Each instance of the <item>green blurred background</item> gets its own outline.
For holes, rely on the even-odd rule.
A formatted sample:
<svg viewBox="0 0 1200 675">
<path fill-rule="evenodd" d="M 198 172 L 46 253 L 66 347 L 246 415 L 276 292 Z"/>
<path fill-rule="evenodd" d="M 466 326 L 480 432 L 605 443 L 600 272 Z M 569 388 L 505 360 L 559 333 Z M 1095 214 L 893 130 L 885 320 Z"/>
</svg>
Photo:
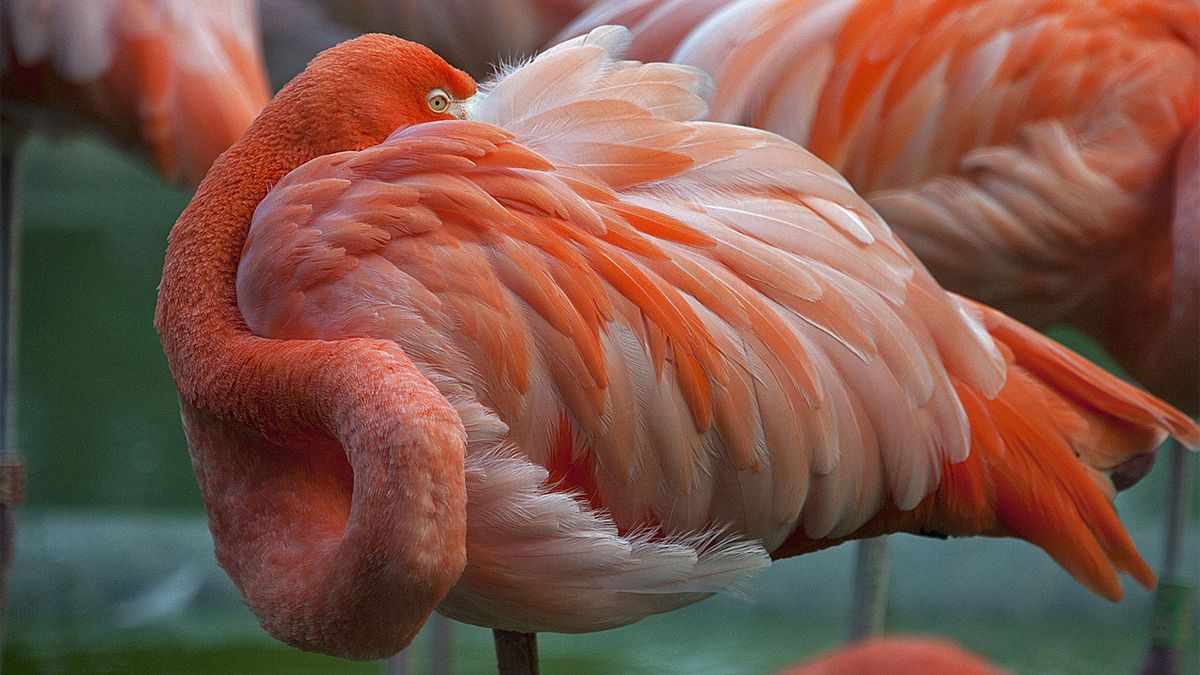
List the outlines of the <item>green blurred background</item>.
<svg viewBox="0 0 1200 675">
<path fill-rule="evenodd" d="M 162 185 L 148 170 L 106 147 L 82 140 L 51 140 L 35 135 L 25 147 L 22 216 L 19 436 L 28 471 L 27 503 L 22 513 L 6 634 L 4 672 L 381 672 L 380 663 L 352 664 L 291 650 L 266 638 L 214 562 L 180 426 L 174 390 L 151 321 L 167 234 L 189 195 Z M 890 629 L 946 634 L 1018 673 L 1128 673 L 1142 656 L 1150 594 L 1129 584 L 1127 601 L 1116 606 L 1088 595 L 1032 546 L 1002 541 L 935 542 L 909 537 L 895 539 Z M 790 663 L 839 641 L 845 616 L 851 551 L 843 547 L 774 566 L 743 599 L 719 598 L 622 629 L 584 636 L 542 636 L 543 673 L 666 672 L 759 673 Z M 1123 518 L 1152 566 L 1158 562 L 1161 469 L 1119 499 Z M 489 633 L 465 626 L 456 633 L 457 672 L 494 672 Z M 1199 568 L 1194 508 L 1188 561 Z M 1056 335 L 1095 358 L 1103 358 L 1073 335 Z M 1193 638 L 1188 672 L 1200 672 Z M 426 655 L 420 640 L 414 654 L 419 669 Z"/>
</svg>

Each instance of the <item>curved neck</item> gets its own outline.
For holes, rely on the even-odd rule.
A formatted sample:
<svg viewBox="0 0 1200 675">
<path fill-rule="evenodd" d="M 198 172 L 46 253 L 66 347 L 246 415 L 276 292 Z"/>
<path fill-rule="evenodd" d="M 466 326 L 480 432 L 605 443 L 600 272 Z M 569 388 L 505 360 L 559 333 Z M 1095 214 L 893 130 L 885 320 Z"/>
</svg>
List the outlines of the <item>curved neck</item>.
<svg viewBox="0 0 1200 675">
<path fill-rule="evenodd" d="M 254 426 L 276 421 L 262 415 L 228 390 L 237 374 L 229 371 L 228 351 L 253 340 L 236 305 L 236 271 L 254 211 L 274 183 L 294 168 L 323 153 L 300 135 L 281 133 L 277 129 L 288 129 L 286 101 L 281 98 L 272 103 L 239 141 L 218 159 L 171 231 L 157 303 L 155 321 L 181 396 L 216 414 Z"/>
<path fill-rule="evenodd" d="M 466 434 L 454 409 L 395 344 L 376 340 L 310 341 L 269 340 L 250 334 L 236 304 L 236 271 L 254 209 L 279 177 L 316 155 L 367 146 L 382 139 L 356 129 L 340 134 L 328 118 L 303 114 L 310 97 L 300 77 L 268 107 L 243 138 L 218 160 L 171 233 L 155 320 L 180 396 L 185 426 L 218 557 L 265 628 L 275 637 L 298 647 L 351 658 L 378 658 L 403 649 L 465 567 L 466 500 L 463 467 Z"/>
</svg>

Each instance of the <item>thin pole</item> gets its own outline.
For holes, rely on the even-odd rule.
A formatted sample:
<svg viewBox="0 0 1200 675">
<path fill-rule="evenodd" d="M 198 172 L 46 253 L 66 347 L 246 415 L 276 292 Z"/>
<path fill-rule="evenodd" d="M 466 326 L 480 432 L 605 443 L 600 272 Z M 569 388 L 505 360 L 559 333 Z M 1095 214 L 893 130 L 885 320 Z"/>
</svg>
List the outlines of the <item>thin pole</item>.
<svg viewBox="0 0 1200 675">
<path fill-rule="evenodd" d="M 1195 470 L 1191 453 L 1172 439 L 1168 449 L 1170 458 L 1165 535 L 1164 558 L 1160 573 L 1160 580 L 1155 593 L 1150 634 L 1150 644 L 1140 671 L 1141 675 L 1178 675 L 1182 670 L 1182 653 L 1188 642 L 1193 625 L 1194 584 L 1182 564 L 1186 543 L 1187 524 L 1193 490 Z"/>
<path fill-rule="evenodd" d="M 539 671 L 536 638 L 536 633 L 523 633 L 494 629 L 493 633 L 497 659 L 499 675 L 538 675 Z"/>
<path fill-rule="evenodd" d="M 19 295 L 19 233 L 17 188 L 20 178 L 17 171 L 22 132 L 9 127 L 0 146 L 0 655 L 3 650 L 4 621 L 8 571 L 10 567 L 15 525 L 14 510 L 22 496 L 22 466 L 16 450 L 15 414 L 17 334 Z"/>
<path fill-rule="evenodd" d="M 856 558 L 853 582 L 853 593 L 847 632 L 849 641 L 857 641 L 881 634 L 884 629 L 887 604 L 888 570 L 888 539 L 882 536 L 856 542 Z"/>
</svg>

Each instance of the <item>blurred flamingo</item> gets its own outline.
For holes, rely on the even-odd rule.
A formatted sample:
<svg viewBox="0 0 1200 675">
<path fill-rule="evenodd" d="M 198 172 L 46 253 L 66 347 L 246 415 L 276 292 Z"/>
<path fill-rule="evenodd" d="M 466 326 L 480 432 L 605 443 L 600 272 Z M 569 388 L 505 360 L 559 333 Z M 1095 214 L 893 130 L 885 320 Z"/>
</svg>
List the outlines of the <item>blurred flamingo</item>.
<svg viewBox="0 0 1200 675">
<path fill-rule="evenodd" d="M 678 607 L 740 584 L 769 561 L 887 532 L 1021 537 L 1041 547 L 1085 586 L 1110 599 L 1120 598 L 1119 572 L 1154 583 L 1111 507 L 1113 493 L 1141 476 L 1165 432 L 1197 445 L 1200 430 L 1186 417 L 995 310 L 946 293 L 844 180 L 803 149 L 768 132 L 702 121 L 706 78 L 694 68 L 620 60 L 629 33 L 609 26 L 549 50 L 482 87 L 422 46 L 380 34 L 360 37 L 325 52 L 283 90 L 210 172 L 170 236 L 155 320 L 180 394 L 184 424 L 219 560 L 270 634 L 297 647 L 353 658 L 385 657 L 406 645 L 434 608 L 457 620 L 514 632 L 600 630 Z"/>
<path fill-rule="evenodd" d="M 896 2 L 892 0 L 602 0 L 561 34 L 566 38 L 606 23 L 623 23 L 634 30 L 631 58 L 667 60 L 699 66 L 716 79 L 711 118 L 769 129 L 806 146 L 850 180 L 946 287 L 996 307 L 1038 327 L 1064 323 L 1086 332 L 1148 389 L 1193 415 L 1200 413 L 1200 156 L 1200 5 L 1191 0 L 975 0 Z M 1187 454 L 1178 448 L 1173 456 L 1165 577 L 1178 575 L 1188 476 Z"/>
<path fill-rule="evenodd" d="M 1006 671 L 995 666 L 946 639 L 921 636 L 889 636 L 870 639 L 829 651 L 803 663 L 781 671 L 780 675 L 886 675 L 909 674 L 934 675 L 1003 675 Z"/>
<path fill-rule="evenodd" d="M 114 2 L 40 1 L 4 0 L 3 96 L 5 128 L 39 126 L 56 131 L 81 129 L 97 132 L 120 147 L 148 158 L 166 180 L 196 186 L 214 159 L 238 137 L 270 97 L 260 51 L 254 5 L 246 0 L 221 0 L 199 3 L 182 0 L 122 0 Z"/>
<path fill-rule="evenodd" d="M 270 97 L 259 49 L 255 7 L 243 0 L 119 0 L 104 2 L 69 0 L 1 0 L 0 7 L 0 79 L 3 164 L 0 168 L 0 230 L 0 446 L 0 560 L 5 570 L 10 560 L 12 493 L 19 492 L 19 465 L 14 450 L 13 408 L 18 268 L 16 199 L 19 145 L 29 129 L 38 128 L 55 133 L 80 130 L 98 133 L 119 146 L 151 160 L 165 180 L 197 185 L 214 159 L 239 136 Z M 3 577 L 0 573 L 0 594 L 3 598 Z"/>
</svg>

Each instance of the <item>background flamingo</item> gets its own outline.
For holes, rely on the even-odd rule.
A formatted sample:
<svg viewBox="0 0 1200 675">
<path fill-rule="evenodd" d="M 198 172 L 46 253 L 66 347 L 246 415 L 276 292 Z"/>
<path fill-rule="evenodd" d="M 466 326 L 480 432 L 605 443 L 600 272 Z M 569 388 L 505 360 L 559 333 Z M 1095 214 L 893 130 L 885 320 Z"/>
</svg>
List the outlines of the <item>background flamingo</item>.
<svg viewBox="0 0 1200 675">
<path fill-rule="evenodd" d="M 284 89 L 210 173 L 172 232 L 155 318 L 173 374 L 218 557 L 269 633 L 303 648 L 358 658 L 387 655 L 404 646 L 434 608 L 460 620 L 513 631 L 585 631 L 625 624 L 738 584 L 768 561 L 890 531 L 1019 536 L 1040 545 L 1083 584 L 1109 598 L 1119 598 L 1118 570 L 1153 581 L 1108 504 L 1114 489 L 1138 478 L 1165 430 L 1196 444 L 1200 431 L 1187 418 L 999 313 L 945 293 L 840 177 L 798 147 L 766 132 L 701 122 L 703 77 L 694 69 L 618 61 L 628 33 L 611 26 L 556 48 L 476 93 L 474 81 L 421 46 L 384 36 L 364 36 L 326 52 Z"/>
<path fill-rule="evenodd" d="M 1037 327 L 1065 323 L 1086 332 L 1146 387 L 1194 416 L 1200 408 L 1200 165 L 1197 120 L 1200 110 L 1200 9 L 1194 1 L 1078 0 L 1063 3 L 1028 0 L 933 2 L 791 0 L 749 1 L 616 0 L 600 3 L 561 34 L 565 38 L 604 23 L 623 23 L 633 28 L 632 58 L 670 60 L 699 66 L 715 76 L 712 118 L 770 129 L 804 145 L 848 177 L 946 287 L 996 306 Z M 1186 452 L 1173 453 L 1165 577 L 1178 578 L 1186 481 L 1191 475 Z"/>
<path fill-rule="evenodd" d="M 892 636 L 874 638 L 848 646 L 831 650 L 781 672 L 780 675 L 894 675 L 906 673 L 928 675 L 1001 675 L 1006 672 L 948 640 L 923 636 Z"/>
<path fill-rule="evenodd" d="M 3 3 L 5 51 L 3 77 L 5 131 L 11 132 L 34 125 L 58 131 L 80 128 L 99 133 L 117 145 L 151 160 L 166 180 L 197 185 L 212 162 L 246 127 L 270 97 L 263 68 L 254 4 L 244 0 L 220 0 L 200 4 L 183 0 L 124 0 L 106 3 L 7 0 Z"/>
<path fill-rule="evenodd" d="M 115 2 L 38 1 L 5 0 L 0 3 L 0 89 L 3 93 L 2 230 L 0 254 L 4 272 L 0 284 L 0 463 L 8 473 L 16 471 L 14 409 L 18 264 L 17 193 L 20 144 L 30 129 L 38 128 L 56 133 L 82 131 L 100 134 L 110 141 L 153 162 L 164 179 L 196 185 L 216 156 L 238 137 L 270 97 L 258 44 L 255 8 L 249 1 L 230 0 L 196 3 L 185 0 L 122 0 Z M 9 500 L 0 499 L 0 555 L 5 572 L 11 560 L 12 519 Z M 0 607 L 4 583 L 0 576 Z"/>
</svg>

